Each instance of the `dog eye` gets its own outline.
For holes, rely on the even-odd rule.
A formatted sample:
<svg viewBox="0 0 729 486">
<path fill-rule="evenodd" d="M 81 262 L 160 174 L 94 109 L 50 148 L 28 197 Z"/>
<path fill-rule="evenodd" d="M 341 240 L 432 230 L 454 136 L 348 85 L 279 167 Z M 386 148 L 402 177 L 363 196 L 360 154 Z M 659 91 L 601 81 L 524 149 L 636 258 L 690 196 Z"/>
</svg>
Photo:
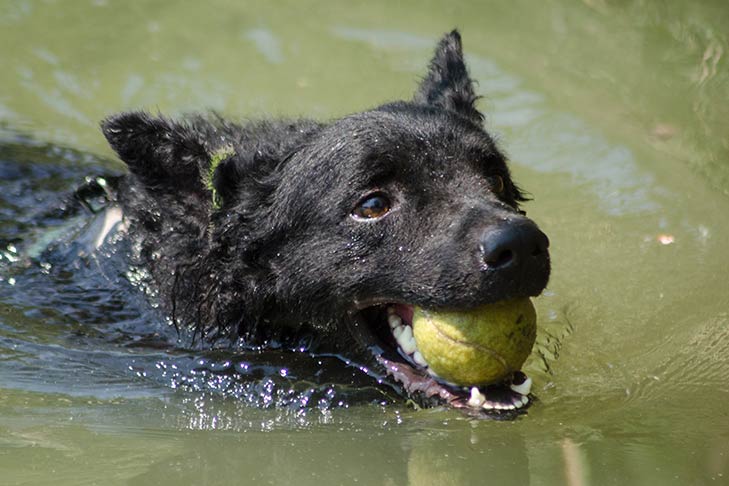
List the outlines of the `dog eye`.
<svg viewBox="0 0 729 486">
<path fill-rule="evenodd" d="M 358 219 L 374 219 L 384 216 L 391 208 L 391 203 L 388 197 L 385 194 L 377 192 L 369 195 L 362 199 L 352 211 L 352 216 Z"/>
<path fill-rule="evenodd" d="M 490 179 L 493 192 L 497 194 L 502 194 L 505 188 L 504 180 L 500 175 L 490 176 Z"/>
</svg>

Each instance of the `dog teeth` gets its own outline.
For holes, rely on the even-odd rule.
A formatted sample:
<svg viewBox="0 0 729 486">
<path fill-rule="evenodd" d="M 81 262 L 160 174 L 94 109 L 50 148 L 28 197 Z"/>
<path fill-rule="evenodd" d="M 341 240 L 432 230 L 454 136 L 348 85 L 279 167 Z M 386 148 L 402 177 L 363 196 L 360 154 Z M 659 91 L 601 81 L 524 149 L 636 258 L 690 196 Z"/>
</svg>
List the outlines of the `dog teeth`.
<svg viewBox="0 0 729 486">
<path fill-rule="evenodd" d="M 486 410 L 498 410 L 500 405 L 496 402 L 486 401 L 482 404 L 481 408 L 485 409 Z"/>
<path fill-rule="evenodd" d="M 513 404 L 511 404 L 500 402 L 485 401 L 481 408 L 488 410 L 498 410 L 500 411 L 505 410 L 513 410 L 519 408 Z"/>
<path fill-rule="evenodd" d="M 399 346 L 405 354 L 409 355 L 414 362 L 421 366 L 428 366 L 421 353 L 418 352 L 417 345 L 413 335 L 412 328 L 408 325 L 403 323 L 402 319 L 395 311 L 393 307 L 387 307 L 387 319 L 389 327 Z"/>
<path fill-rule="evenodd" d="M 521 409 L 529 403 L 529 397 L 522 395 L 496 400 L 489 400 L 483 392 L 474 386 L 470 390 L 470 396 L 466 404 L 471 408 L 495 411 L 504 411 Z"/>
<path fill-rule="evenodd" d="M 510 389 L 522 395 L 527 395 L 530 393 L 532 385 L 532 381 L 530 377 L 526 377 L 525 381 L 519 385 L 513 384 L 510 385 Z"/>
<path fill-rule="evenodd" d="M 398 327 L 402 326 L 402 322 L 401 318 L 397 315 L 391 312 L 388 316 L 388 323 L 391 329 L 393 329 L 393 330 Z"/>
<path fill-rule="evenodd" d="M 400 327 L 393 328 L 392 331 L 393 335 L 398 342 L 399 344 L 399 340 L 402 333 L 404 329 L 404 326 L 398 326 Z"/>
<path fill-rule="evenodd" d="M 417 350 L 417 346 L 413 334 L 411 326 L 405 326 L 399 338 L 397 338 L 398 343 L 402 349 L 406 354 L 413 354 Z"/>
<path fill-rule="evenodd" d="M 427 367 L 428 365 L 427 361 L 425 359 L 420 352 L 420 351 L 416 350 L 413 354 L 412 357 L 413 361 L 417 364 L 423 367 Z"/>
<path fill-rule="evenodd" d="M 467 403 L 470 407 L 475 408 L 481 408 L 486 400 L 486 398 L 477 387 L 473 386 L 470 391 L 470 397 Z"/>
<path fill-rule="evenodd" d="M 520 398 L 521 399 L 516 400 L 514 404 L 517 407 L 515 408 L 520 408 L 526 405 L 529 401 L 529 400 L 528 396 L 524 395 Z"/>
</svg>

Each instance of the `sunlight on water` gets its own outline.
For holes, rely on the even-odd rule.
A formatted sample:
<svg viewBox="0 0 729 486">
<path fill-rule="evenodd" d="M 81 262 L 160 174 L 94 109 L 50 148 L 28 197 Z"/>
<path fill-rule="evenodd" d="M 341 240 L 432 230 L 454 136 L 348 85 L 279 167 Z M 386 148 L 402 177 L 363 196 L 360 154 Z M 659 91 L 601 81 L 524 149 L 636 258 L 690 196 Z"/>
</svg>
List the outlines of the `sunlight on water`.
<svg viewBox="0 0 729 486">
<path fill-rule="evenodd" d="M 28 0 L 0 5 L 0 82 L 6 89 L 0 93 L 0 467 L 3 484 L 42 483 L 235 484 L 242 481 L 299 484 L 499 484 L 724 484 L 729 476 L 729 428 L 727 424 L 729 330 L 728 257 L 729 171 L 727 39 L 723 33 L 729 11 L 721 2 L 688 3 L 667 8 L 642 2 L 535 2 L 442 4 L 370 3 L 356 6 L 327 3 L 265 5 L 255 10 L 238 2 L 184 3 L 47 2 Z M 236 117 L 275 115 L 333 117 L 411 95 L 439 35 L 457 25 L 461 29 L 471 73 L 477 81 L 488 126 L 509 156 L 516 179 L 535 199 L 524 207 L 550 236 L 554 273 L 549 288 L 536 302 L 541 323 L 536 348 L 525 368 L 535 380 L 536 404 L 517 422 L 474 421 L 456 412 L 439 409 L 418 410 L 364 372 L 335 358 L 283 351 L 194 349 L 143 296 L 143 269 L 122 268 L 112 254 L 127 251 L 123 241 L 112 242 L 97 256 L 89 254 L 84 238 L 94 218 L 75 209 L 66 196 L 89 176 L 121 172 L 98 129 L 98 120 L 118 110 L 144 108 L 172 113 L 211 109 Z"/>
</svg>

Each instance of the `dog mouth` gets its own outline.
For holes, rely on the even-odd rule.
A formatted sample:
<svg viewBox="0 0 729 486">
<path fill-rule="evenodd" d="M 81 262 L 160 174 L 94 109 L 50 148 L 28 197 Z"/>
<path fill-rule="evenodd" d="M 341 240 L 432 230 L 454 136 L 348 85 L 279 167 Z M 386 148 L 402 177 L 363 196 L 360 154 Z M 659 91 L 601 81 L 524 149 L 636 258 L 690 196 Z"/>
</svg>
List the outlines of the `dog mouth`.
<svg viewBox="0 0 729 486">
<path fill-rule="evenodd" d="M 378 363 L 384 368 L 385 372 L 403 387 L 409 397 L 419 398 L 423 404 L 444 403 L 451 407 L 461 409 L 471 415 L 487 415 L 499 418 L 512 418 L 524 412 L 534 399 L 530 394 L 532 381 L 528 376 L 520 370 L 511 371 L 494 383 L 475 385 L 463 385 L 455 384 L 438 375 L 419 348 L 414 332 L 413 321 L 416 306 L 396 303 L 387 303 L 370 306 L 353 313 L 350 320 L 353 333 L 357 339 L 369 349 Z"/>
</svg>

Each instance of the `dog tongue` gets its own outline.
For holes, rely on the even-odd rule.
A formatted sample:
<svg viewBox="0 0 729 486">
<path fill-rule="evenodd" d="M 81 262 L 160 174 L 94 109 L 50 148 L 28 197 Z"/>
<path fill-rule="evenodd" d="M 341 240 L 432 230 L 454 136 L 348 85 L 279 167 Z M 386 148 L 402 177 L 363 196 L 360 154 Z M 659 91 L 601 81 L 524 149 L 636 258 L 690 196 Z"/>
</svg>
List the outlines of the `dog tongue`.
<svg viewBox="0 0 729 486">
<path fill-rule="evenodd" d="M 413 308 L 412 327 L 418 349 L 427 362 L 429 369 L 442 379 L 458 386 L 486 385 L 503 381 L 519 370 L 530 353 L 536 339 L 536 312 L 529 298 L 524 298 L 484 305 L 476 309 L 460 312 L 443 312 L 426 310 L 418 307 Z"/>
</svg>

